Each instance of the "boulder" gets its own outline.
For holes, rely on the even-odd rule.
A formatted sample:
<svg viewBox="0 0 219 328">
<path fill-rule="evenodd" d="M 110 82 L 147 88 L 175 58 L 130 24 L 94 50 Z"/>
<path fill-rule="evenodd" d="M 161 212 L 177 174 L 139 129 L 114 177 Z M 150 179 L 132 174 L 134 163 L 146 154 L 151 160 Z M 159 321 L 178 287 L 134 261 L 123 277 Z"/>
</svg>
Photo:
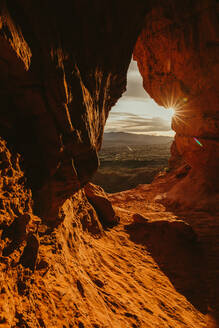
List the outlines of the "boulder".
<svg viewBox="0 0 219 328">
<path fill-rule="evenodd" d="M 100 219 L 103 224 L 103 225 L 110 226 L 116 225 L 118 222 L 118 217 L 115 216 L 115 212 L 109 199 L 107 195 L 101 187 L 93 184 L 92 183 L 88 183 L 84 188 L 85 193 L 88 200 L 94 208 L 98 214 Z"/>
</svg>

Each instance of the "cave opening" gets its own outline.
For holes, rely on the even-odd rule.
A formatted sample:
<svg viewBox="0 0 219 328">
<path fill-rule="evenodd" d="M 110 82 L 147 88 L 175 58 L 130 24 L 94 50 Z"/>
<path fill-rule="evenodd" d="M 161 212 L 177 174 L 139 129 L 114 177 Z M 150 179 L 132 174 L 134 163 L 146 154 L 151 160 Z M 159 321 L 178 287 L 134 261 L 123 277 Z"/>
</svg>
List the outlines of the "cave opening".
<svg viewBox="0 0 219 328">
<path fill-rule="evenodd" d="M 134 188 L 140 184 L 147 184 L 152 182 L 154 178 L 159 172 L 168 170 L 168 162 L 170 155 L 170 148 L 175 133 L 171 128 L 172 117 L 174 114 L 174 108 L 169 107 L 165 108 L 157 104 L 144 89 L 142 77 L 139 71 L 136 61 L 131 60 L 127 74 L 127 85 L 126 90 L 116 104 L 109 113 L 109 117 L 106 123 L 102 147 L 99 153 L 100 163 L 100 167 L 93 178 L 93 182 L 103 187 L 107 192 L 112 193 L 126 190 Z"/>
</svg>

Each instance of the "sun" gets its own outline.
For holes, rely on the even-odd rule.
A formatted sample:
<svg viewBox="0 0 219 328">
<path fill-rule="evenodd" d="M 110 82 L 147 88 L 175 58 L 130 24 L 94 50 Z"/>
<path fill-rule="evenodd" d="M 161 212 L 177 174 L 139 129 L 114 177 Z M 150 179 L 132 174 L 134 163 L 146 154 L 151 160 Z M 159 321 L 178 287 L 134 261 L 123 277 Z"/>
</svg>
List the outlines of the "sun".
<svg viewBox="0 0 219 328">
<path fill-rule="evenodd" d="M 176 109 L 173 107 L 167 107 L 165 108 L 166 114 L 166 115 L 169 121 L 170 120 L 171 121 L 174 116 L 176 112 Z"/>
<path fill-rule="evenodd" d="M 172 116 L 175 112 L 177 110 L 173 107 L 169 107 L 165 109 L 169 111 L 170 114 L 171 112 Z"/>
<path fill-rule="evenodd" d="M 175 110 L 175 108 L 173 107 L 170 107 L 166 108 L 166 109 L 174 114 Z"/>
</svg>

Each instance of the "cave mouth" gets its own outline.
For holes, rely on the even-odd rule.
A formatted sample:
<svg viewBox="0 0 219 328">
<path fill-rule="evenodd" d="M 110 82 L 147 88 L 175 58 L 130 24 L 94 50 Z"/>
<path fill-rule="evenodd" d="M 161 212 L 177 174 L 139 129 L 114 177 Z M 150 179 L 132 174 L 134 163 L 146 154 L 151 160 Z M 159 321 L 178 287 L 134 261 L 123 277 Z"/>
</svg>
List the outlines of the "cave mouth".
<svg viewBox="0 0 219 328">
<path fill-rule="evenodd" d="M 171 128 L 172 117 L 175 112 L 174 107 L 171 107 L 171 101 L 164 107 L 158 105 L 147 93 L 143 87 L 143 82 L 136 62 L 132 60 L 127 73 L 127 90 L 112 109 L 106 124 L 102 147 L 99 153 L 100 163 L 99 169 L 91 180 L 95 183 L 103 187 L 106 192 L 113 193 L 135 188 L 138 184 L 147 184 L 152 182 L 154 178 L 159 172 L 168 170 L 168 162 L 170 155 L 170 148 L 175 133 Z"/>
</svg>

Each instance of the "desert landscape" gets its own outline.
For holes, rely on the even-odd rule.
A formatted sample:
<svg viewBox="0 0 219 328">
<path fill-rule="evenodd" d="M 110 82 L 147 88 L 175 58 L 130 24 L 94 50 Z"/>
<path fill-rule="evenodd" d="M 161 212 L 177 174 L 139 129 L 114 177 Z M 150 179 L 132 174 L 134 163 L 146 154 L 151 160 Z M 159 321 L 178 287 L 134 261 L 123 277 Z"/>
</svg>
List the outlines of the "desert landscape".
<svg viewBox="0 0 219 328">
<path fill-rule="evenodd" d="M 219 328 L 219 177 L 218 173 L 219 161 L 218 0 L 173 1 L 85 0 L 42 1 L 22 0 L 1 0 L 0 5 L 0 314 L 0 328 Z M 126 91 L 128 70 L 131 62 L 135 61 L 142 80 L 140 92 L 135 84 L 134 104 L 141 102 L 141 111 L 133 114 L 125 107 L 122 126 L 121 114 L 113 109 Z M 169 129 L 163 119 L 157 117 L 158 105 L 173 112 L 171 127 L 175 134 L 173 138 L 168 137 Z M 145 90 L 152 106 L 145 115 L 146 103 L 142 98 Z M 151 135 L 160 131 L 165 135 L 142 136 L 141 131 Z M 111 121 L 110 111 L 115 115 Z M 100 179 L 101 188 L 95 179 Z M 131 121 L 131 131 L 127 132 Z M 136 70 L 131 74 L 136 77 Z M 104 131 L 108 133 L 108 141 Z"/>
<path fill-rule="evenodd" d="M 101 150 L 99 153 L 100 165 L 92 180 L 96 184 L 102 186 L 106 192 L 113 193 L 134 188 L 135 187 L 140 184 L 146 184 L 151 183 L 156 175 L 161 171 L 169 171 L 168 162 L 170 155 L 170 149 L 173 138 L 169 137 L 162 137 L 138 135 L 134 134 L 116 133 L 113 134 L 105 133 Z"/>
</svg>

